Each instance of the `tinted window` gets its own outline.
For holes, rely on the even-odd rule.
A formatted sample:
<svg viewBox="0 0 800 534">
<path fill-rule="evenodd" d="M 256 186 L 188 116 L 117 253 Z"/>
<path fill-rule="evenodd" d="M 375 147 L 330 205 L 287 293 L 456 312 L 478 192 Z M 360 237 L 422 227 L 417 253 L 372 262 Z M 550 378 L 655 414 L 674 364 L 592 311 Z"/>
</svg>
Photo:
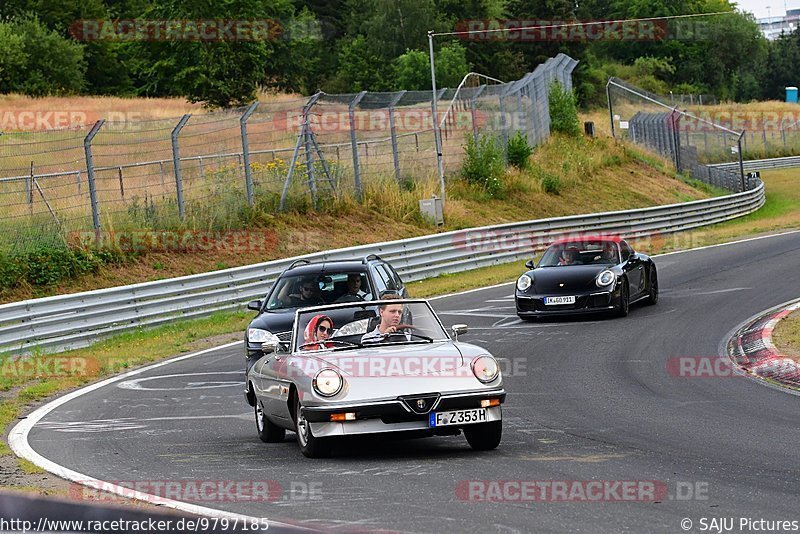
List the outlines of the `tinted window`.
<svg viewBox="0 0 800 534">
<path fill-rule="evenodd" d="M 385 265 L 377 265 L 375 269 L 379 277 L 388 290 L 395 291 L 399 289 L 393 277 L 389 273 Z"/>
</svg>

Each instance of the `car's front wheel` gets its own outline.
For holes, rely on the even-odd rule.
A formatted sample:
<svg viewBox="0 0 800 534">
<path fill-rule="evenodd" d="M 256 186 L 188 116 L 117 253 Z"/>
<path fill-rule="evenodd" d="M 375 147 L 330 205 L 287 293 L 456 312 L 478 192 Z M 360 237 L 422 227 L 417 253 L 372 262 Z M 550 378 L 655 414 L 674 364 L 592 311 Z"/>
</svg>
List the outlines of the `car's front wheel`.
<svg viewBox="0 0 800 534">
<path fill-rule="evenodd" d="M 499 445 L 502 435 L 502 421 L 494 421 L 492 422 L 482 423 L 465 426 L 463 430 L 467 441 L 473 449 L 483 451 L 495 449 Z"/>
<path fill-rule="evenodd" d="M 655 266 L 652 266 L 650 270 L 649 279 L 650 284 L 648 297 L 646 302 L 650 305 L 654 305 L 658 302 L 659 296 L 659 292 L 657 271 Z"/>
<path fill-rule="evenodd" d="M 310 458 L 319 458 L 331 456 L 331 445 L 330 438 L 319 438 L 314 436 L 310 428 L 310 424 L 302 414 L 300 399 L 295 395 L 295 417 L 297 437 L 298 444 L 303 455 Z"/>
<path fill-rule="evenodd" d="M 256 422 L 256 426 L 259 438 L 264 442 L 271 443 L 280 442 L 284 440 L 285 436 L 285 429 L 273 424 L 265 415 L 260 401 L 256 400 L 254 409 Z"/>
<path fill-rule="evenodd" d="M 627 281 L 623 281 L 620 290 L 620 295 L 618 304 L 615 311 L 615 315 L 619 317 L 626 317 L 629 312 L 629 306 L 630 300 L 629 293 L 629 289 Z"/>
</svg>

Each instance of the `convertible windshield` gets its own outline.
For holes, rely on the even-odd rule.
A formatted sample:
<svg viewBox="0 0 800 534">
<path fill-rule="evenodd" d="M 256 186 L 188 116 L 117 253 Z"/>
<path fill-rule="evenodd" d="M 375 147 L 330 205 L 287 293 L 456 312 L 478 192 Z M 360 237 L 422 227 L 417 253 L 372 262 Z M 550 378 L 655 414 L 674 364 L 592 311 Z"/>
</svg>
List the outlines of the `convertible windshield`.
<svg viewBox="0 0 800 534">
<path fill-rule="evenodd" d="M 552 244 L 544 253 L 538 267 L 553 267 L 560 266 L 616 264 L 620 263 L 620 255 L 618 243 L 611 241 L 596 240 L 598 241 L 581 241 Z"/>
<path fill-rule="evenodd" d="M 426 343 L 450 339 L 427 302 L 394 299 L 366 303 L 357 303 L 315 307 L 308 310 L 300 310 L 296 317 L 294 335 L 294 351 L 320 350 L 345 350 L 369 345 Z"/>
<path fill-rule="evenodd" d="M 338 273 L 327 273 L 323 275 L 308 275 L 288 276 L 280 279 L 271 293 L 266 307 L 266 311 L 274 311 L 333 303 L 373 301 L 372 291 L 365 273 L 351 272 L 340 272 Z"/>
</svg>

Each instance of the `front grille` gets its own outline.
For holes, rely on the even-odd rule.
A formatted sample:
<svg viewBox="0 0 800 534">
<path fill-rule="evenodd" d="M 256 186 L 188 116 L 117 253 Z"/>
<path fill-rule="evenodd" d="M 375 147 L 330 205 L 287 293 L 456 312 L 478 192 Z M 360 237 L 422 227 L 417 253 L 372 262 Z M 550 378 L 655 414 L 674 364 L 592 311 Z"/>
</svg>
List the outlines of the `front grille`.
<svg viewBox="0 0 800 534">
<path fill-rule="evenodd" d="M 281 342 L 290 342 L 291 340 L 292 335 L 292 331 L 288 331 L 284 332 L 280 332 L 275 334 Z"/>
<path fill-rule="evenodd" d="M 433 407 L 437 404 L 440 395 L 436 392 L 431 394 L 417 395 L 401 397 L 399 398 L 414 414 L 426 414 L 430 412 Z"/>
</svg>

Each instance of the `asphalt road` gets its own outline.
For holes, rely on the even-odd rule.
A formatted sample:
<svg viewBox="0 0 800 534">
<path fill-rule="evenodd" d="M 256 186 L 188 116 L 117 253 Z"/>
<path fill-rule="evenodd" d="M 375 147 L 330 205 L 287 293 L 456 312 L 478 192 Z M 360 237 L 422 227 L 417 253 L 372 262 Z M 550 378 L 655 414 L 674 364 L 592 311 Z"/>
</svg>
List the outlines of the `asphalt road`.
<svg viewBox="0 0 800 534">
<path fill-rule="evenodd" d="M 799 295 L 800 233 L 656 258 L 663 295 L 656 307 L 635 306 L 625 319 L 591 319 L 522 323 L 515 317 L 511 285 L 434 300 L 433 305 L 447 325 L 466 321 L 471 331 L 461 339 L 483 345 L 504 361 L 507 402 L 504 409 L 504 438 L 497 451 L 474 453 L 461 436 L 410 440 L 365 440 L 349 442 L 331 459 L 311 460 L 301 456 L 291 432 L 281 444 L 264 444 L 257 439 L 252 414 L 241 393 L 242 348 L 220 350 L 152 370 L 134 381 L 106 386 L 68 403 L 49 414 L 30 433 L 30 443 L 37 452 L 72 469 L 97 478 L 117 481 L 166 480 L 274 480 L 283 490 L 275 502 L 237 501 L 200 504 L 250 515 L 346 530 L 526 532 L 682 532 L 681 519 L 693 520 L 692 532 L 700 532 L 702 518 L 739 518 L 800 521 L 800 467 L 794 462 L 800 441 L 800 398 L 741 377 L 682 377 L 668 371 L 668 360 L 679 357 L 716 357 L 730 330 L 754 314 Z M 465 499 L 457 490 L 468 480 L 583 481 L 654 481 L 669 492 L 657 501 L 484 502 Z"/>
</svg>

